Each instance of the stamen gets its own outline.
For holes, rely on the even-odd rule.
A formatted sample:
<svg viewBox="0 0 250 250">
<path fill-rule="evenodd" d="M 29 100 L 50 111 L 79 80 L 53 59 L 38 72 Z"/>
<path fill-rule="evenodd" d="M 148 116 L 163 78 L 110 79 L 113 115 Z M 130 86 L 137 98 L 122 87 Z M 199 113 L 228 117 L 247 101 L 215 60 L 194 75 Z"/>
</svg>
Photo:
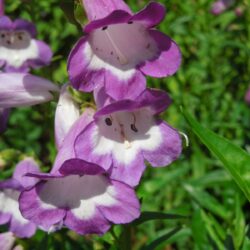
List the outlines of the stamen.
<svg viewBox="0 0 250 250">
<path fill-rule="evenodd" d="M 179 131 L 179 134 L 183 136 L 185 140 L 186 147 L 189 147 L 189 140 L 188 136 L 184 133 Z"/>
<path fill-rule="evenodd" d="M 107 26 L 105 26 L 101 29 L 104 30 L 105 30 L 109 27 Z"/>
<path fill-rule="evenodd" d="M 124 129 L 124 125 L 119 123 L 121 129 L 121 133 L 120 131 L 122 139 L 124 142 L 125 148 L 128 149 L 132 147 L 132 145 L 128 140 L 125 135 Z"/>
<path fill-rule="evenodd" d="M 106 117 L 105 122 L 107 126 L 112 126 L 112 122 L 111 118 L 107 118 Z"/>
<path fill-rule="evenodd" d="M 133 21 L 129 21 L 128 24 L 133 24 Z"/>
<path fill-rule="evenodd" d="M 135 125 L 136 124 L 131 124 L 131 130 L 135 131 L 133 132 L 138 132 L 138 130 Z"/>
<path fill-rule="evenodd" d="M 132 147 L 131 143 L 127 140 L 125 140 L 124 143 L 126 149 L 128 149 Z"/>
<path fill-rule="evenodd" d="M 102 31 L 103 29 L 108 38 L 115 51 L 117 55 L 117 58 L 121 65 L 125 65 L 128 64 L 128 60 L 125 56 L 117 46 L 113 40 L 112 37 L 106 29 L 104 29 L 105 27 L 104 28 L 103 26 Z"/>
<path fill-rule="evenodd" d="M 1 34 L 1 37 L 4 38 L 5 36 L 5 34 Z"/>
<path fill-rule="evenodd" d="M 130 127 L 132 131 L 137 132 L 138 132 L 138 129 L 136 127 L 136 117 L 134 113 L 132 113 L 133 118 L 134 120 Z"/>
</svg>

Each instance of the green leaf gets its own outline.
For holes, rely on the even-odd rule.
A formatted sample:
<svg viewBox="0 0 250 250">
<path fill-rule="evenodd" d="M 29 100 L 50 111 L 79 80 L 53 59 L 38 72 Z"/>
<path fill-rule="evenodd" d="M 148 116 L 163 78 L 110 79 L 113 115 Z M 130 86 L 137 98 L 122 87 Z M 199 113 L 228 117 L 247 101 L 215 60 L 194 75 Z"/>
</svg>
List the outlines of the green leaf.
<svg viewBox="0 0 250 250">
<path fill-rule="evenodd" d="M 236 198 L 236 203 L 235 212 L 236 216 L 234 222 L 234 228 L 233 239 L 235 247 L 236 250 L 241 249 L 242 244 L 245 236 L 245 221 L 243 212 L 241 208 L 241 205 L 239 195 L 237 195 Z"/>
<path fill-rule="evenodd" d="M 183 110 L 183 113 L 192 130 L 200 139 L 207 147 L 211 152 L 215 154 L 229 172 L 239 187 L 243 192 L 250 202 L 250 155 L 245 151 L 228 140 L 203 127 L 187 112 Z"/>
<path fill-rule="evenodd" d="M 140 217 L 133 222 L 132 224 L 134 225 L 138 225 L 143 223 L 147 221 L 153 220 L 157 220 L 159 219 L 164 220 L 181 219 L 185 219 L 189 217 L 181 215 L 175 214 L 170 214 L 158 212 L 142 212 Z"/>
<path fill-rule="evenodd" d="M 169 239 L 179 231 L 180 231 L 181 227 L 177 227 L 172 230 L 168 232 L 162 236 L 158 238 L 146 246 L 141 248 L 143 249 L 140 250 L 152 250 L 154 249 L 162 243 L 165 242 L 166 245 L 166 241 Z"/>
<path fill-rule="evenodd" d="M 207 192 L 199 189 L 187 184 L 185 184 L 184 187 L 189 194 L 204 208 L 205 208 L 211 212 L 224 219 L 228 219 L 230 215 L 230 211 L 227 210 L 224 206 L 219 203 L 219 201 L 212 196 Z"/>
</svg>

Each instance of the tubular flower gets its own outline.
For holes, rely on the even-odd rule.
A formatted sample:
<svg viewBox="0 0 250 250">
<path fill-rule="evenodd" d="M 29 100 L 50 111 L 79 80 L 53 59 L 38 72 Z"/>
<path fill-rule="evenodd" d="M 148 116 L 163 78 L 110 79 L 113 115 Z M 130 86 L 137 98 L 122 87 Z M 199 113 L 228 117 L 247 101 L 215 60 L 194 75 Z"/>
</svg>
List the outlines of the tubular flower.
<svg viewBox="0 0 250 250">
<path fill-rule="evenodd" d="M 134 101 L 130 100 L 123 100 L 114 102 L 100 109 L 94 116 L 94 120 L 85 127 L 75 140 L 75 153 L 76 157 L 98 164 L 107 169 L 112 166 L 111 177 L 117 180 L 120 180 L 132 186 L 137 185 L 145 168 L 144 160 L 147 160 L 153 167 L 160 166 L 166 166 L 179 157 L 181 150 L 181 140 L 178 132 L 156 116 L 164 111 L 171 102 L 168 96 L 165 92 L 159 90 L 147 89 Z"/>
<path fill-rule="evenodd" d="M 90 92 L 99 87 L 104 86 L 107 93 L 114 99 L 135 99 L 146 87 L 146 82 L 145 75 L 156 77 L 165 77 L 174 74 L 179 67 L 181 60 L 181 55 L 178 46 L 169 37 L 153 28 L 162 21 L 165 15 L 165 7 L 155 2 L 151 3 L 140 12 L 133 14 L 123 2 L 119 1 L 111 1 L 106 2 L 97 0 L 96 1 L 82 0 L 90 20 L 89 24 L 85 26 L 84 31 L 87 34 L 79 40 L 71 52 L 68 61 L 68 69 L 70 80 L 74 88 L 84 91 Z"/>
<path fill-rule="evenodd" d="M 35 25 L 25 20 L 19 19 L 11 21 L 9 17 L 3 15 L 0 19 L 0 67 L 3 72 L 28 72 L 30 68 L 35 68 L 43 66 L 49 64 L 52 56 L 52 52 L 48 45 L 41 41 L 35 39 L 36 35 L 36 30 Z"/>
<path fill-rule="evenodd" d="M 113 180 L 107 176 L 105 170 L 97 165 L 78 159 L 72 159 L 65 162 L 59 170 L 60 175 L 46 174 L 30 174 L 30 176 L 36 177 L 41 180 L 37 185 L 30 189 L 23 191 L 19 199 L 20 205 L 20 209 L 24 217 L 37 224 L 43 229 L 47 231 L 52 232 L 64 226 L 81 234 L 103 234 L 109 229 L 112 223 L 119 224 L 128 223 L 137 218 L 140 213 L 138 200 L 133 189 L 125 184 L 121 182 Z"/>
<path fill-rule="evenodd" d="M 14 173 L 12 178 L 8 180 L 0 182 L 0 224 L 9 224 L 9 231 L 13 233 L 16 237 L 22 238 L 31 237 L 35 233 L 36 229 L 36 225 L 29 221 L 24 218 L 21 214 L 19 208 L 18 200 L 21 192 L 26 188 L 28 188 L 36 183 L 36 180 L 33 178 L 23 176 L 28 172 L 38 172 L 39 170 L 35 162 L 31 159 L 25 159 L 17 165 Z"/>
<path fill-rule="evenodd" d="M 46 79 L 29 74 L 19 73 L 0 73 L 0 108 L 7 108 L 25 106 L 29 106 L 49 101 L 54 97 L 49 91 L 58 91 L 58 87 L 54 84 Z"/>
</svg>

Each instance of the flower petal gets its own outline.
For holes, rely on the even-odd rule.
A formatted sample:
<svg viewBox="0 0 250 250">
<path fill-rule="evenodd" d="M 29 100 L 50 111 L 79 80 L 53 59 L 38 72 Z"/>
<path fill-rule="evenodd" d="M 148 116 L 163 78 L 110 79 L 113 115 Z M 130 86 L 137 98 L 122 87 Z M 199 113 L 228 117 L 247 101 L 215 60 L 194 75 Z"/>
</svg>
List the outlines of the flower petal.
<svg viewBox="0 0 250 250">
<path fill-rule="evenodd" d="M 133 160 L 127 163 L 119 161 L 114 156 L 113 159 L 113 167 L 111 173 L 111 178 L 125 183 L 132 187 L 137 186 L 139 183 L 142 175 L 146 167 L 144 163 L 144 161 L 143 157 L 141 153 L 138 153 L 134 158 Z"/>
<path fill-rule="evenodd" d="M 13 178 L 17 181 L 18 181 L 21 186 L 22 184 L 22 187 L 27 188 L 33 186 L 37 183 L 37 180 L 33 178 L 25 176 L 26 174 L 30 172 L 35 173 L 39 173 L 39 168 L 35 161 L 31 158 L 26 158 L 26 159 L 20 162 L 16 165 L 15 171 L 13 175 Z"/>
<path fill-rule="evenodd" d="M 154 167 L 164 166 L 168 165 L 179 157 L 180 154 L 182 149 L 182 142 L 179 133 L 174 129 L 164 122 L 162 121 L 158 121 L 158 126 L 159 126 L 162 138 L 162 143 L 159 144 L 157 148 L 151 151 L 146 149 L 142 152 L 146 160 Z"/>
<path fill-rule="evenodd" d="M 107 147 L 102 149 L 104 151 L 102 152 L 97 152 L 97 149 L 96 144 L 100 144 L 99 143 L 101 139 L 99 136 L 98 132 L 98 128 L 95 123 L 96 122 L 91 122 L 77 137 L 75 141 L 74 150 L 75 148 L 75 154 L 76 158 L 82 159 L 86 161 L 94 163 L 99 165 L 106 170 L 108 170 L 112 164 L 111 151 L 109 150 L 113 145 L 111 141 L 109 145 L 104 145 Z"/>
<path fill-rule="evenodd" d="M 38 52 L 37 58 L 32 59 L 28 59 L 28 63 L 30 67 L 34 68 L 38 68 L 42 66 L 47 65 L 51 62 L 52 56 L 53 54 L 50 47 L 47 44 L 42 41 L 38 40 L 33 40 L 37 46 Z"/>
<path fill-rule="evenodd" d="M 66 135 L 72 126 L 80 116 L 80 112 L 79 108 L 73 100 L 71 96 L 68 92 L 67 90 L 68 84 L 66 84 L 62 87 L 59 100 L 57 106 L 55 116 L 55 136 L 57 148 L 61 147 Z"/>
<path fill-rule="evenodd" d="M 161 4 L 155 2 L 151 2 L 142 10 L 133 16 L 130 20 L 131 21 L 139 21 L 143 23 L 146 27 L 150 28 L 155 26 L 161 22 L 164 19 L 166 12 L 165 6 Z"/>
<path fill-rule="evenodd" d="M 62 144 L 58 153 L 51 172 L 54 173 L 58 173 L 59 169 L 66 160 L 77 157 L 75 155 L 74 146 L 75 140 L 78 135 L 93 119 L 94 110 L 89 108 L 84 110 L 86 111 L 80 116 L 80 117 L 73 125 L 65 137 L 64 141 Z"/>
<path fill-rule="evenodd" d="M 88 46 L 88 42 L 87 37 L 82 37 L 76 44 L 72 50 L 69 56 L 68 63 L 68 70 L 70 81 L 74 88 L 84 91 L 88 92 L 93 91 L 93 90 L 99 83 L 104 81 L 103 79 L 104 77 L 103 70 L 97 70 L 89 68 L 92 58 L 92 56 L 88 57 L 84 56 L 84 52 Z"/>
<path fill-rule="evenodd" d="M 179 48 L 176 43 L 167 36 L 160 32 L 156 30 L 149 30 L 149 34 L 153 37 L 157 44 L 159 51 L 159 52 L 158 56 L 153 59 L 147 61 L 143 64 L 140 66 L 140 70 L 145 74 L 154 77 L 165 77 L 171 75 L 173 75 L 178 69 L 181 63 L 181 54 Z"/>
<path fill-rule="evenodd" d="M 20 19 L 16 19 L 13 23 L 13 29 L 16 30 L 20 30 L 29 32 L 32 37 L 35 37 L 37 32 L 36 29 L 35 25 L 32 23 L 26 20 Z"/>
<path fill-rule="evenodd" d="M 27 221 L 25 224 L 19 222 L 19 221 L 12 217 L 10 224 L 9 231 L 13 232 L 18 238 L 29 238 L 33 236 L 35 234 L 36 230 L 37 229 L 35 224 Z"/>
<path fill-rule="evenodd" d="M 65 176 L 66 175 L 96 175 L 105 174 L 105 170 L 101 167 L 98 165 L 79 159 L 72 159 L 65 161 L 59 171 L 61 174 Z"/>
<path fill-rule="evenodd" d="M 146 81 L 145 77 L 140 71 L 136 70 L 129 70 L 131 71 L 131 75 L 123 79 L 119 79 L 119 77 L 111 71 L 107 70 L 106 69 L 105 80 L 105 88 L 108 95 L 109 95 L 116 100 L 125 99 L 134 99 L 137 97 L 145 90 L 146 86 Z"/>
<path fill-rule="evenodd" d="M 97 210 L 95 210 L 94 215 L 87 219 L 84 219 L 80 217 L 78 217 L 70 211 L 68 211 L 65 220 L 65 225 L 72 230 L 73 230 L 79 234 L 83 235 L 88 234 L 97 234 L 101 235 L 108 231 L 111 226 L 107 219 L 105 219 L 103 215 Z M 85 208 L 83 207 L 82 213 L 84 213 L 84 210 L 87 210 L 86 206 Z"/>
<path fill-rule="evenodd" d="M 141 95 L 133 101 L 131 100 L 123 100 L 111 103 L 112 104 L 107 105 L 99 110 L 95 113 L 95 118 L 102 116 L 111 114 L 115 112 L 124 111 L 131 111 L 131 112 L 137 109 L 145 108 L 149 107 L 152 111 L 152 115 L 159 114 L 162 112 L 171 104 L 171 100 L 167 93 L 164 91 L 156 89 L 145 89 L 147 90 L 143 91 Z"/>
<path fill-rule="evenodd" d="M 96 19 L 104 18 L 105 17 L 115 10 L 123 10 L 129 13 L 131 12 L 130 8 L 128 6 L 124 1 L 120 0 L 112 1 L 114 0 L 104 0 L 106 1 L 100 0 L 94 0 L 96 1 L 90 0 L 82 0 L 84 7 L 85 10 L 89 20 L 92 21 Z"/>
<path fill-rule="evenodd" d="M 132 188 L 125 184 L 117 181 L 112 180 L 111 184 L 112 183 L 114 187 L 115 193 L 115 197 L 119 202 L 111 207 L 103 206 L 98 206 L 98 208 L 105 217 L 106 218 L 113 223 L 117 224 L 121 224 L 128 223 L 139 217 L 140 213 L 140 204 L 134 190 Z"/>
<path fill-rule="evenodd" d="M 4 223 L 10 222 L 10 226 L 9 230 L 16 234 L 19 237 L 29 237 L 33 234 L 35 233 L 35 227 L 34 225 L 30 225 L 30 222 L 25 219 L 21 214 L 19 208 L 18 200 L 20 195 L 20 192 L 16 190 L 9 189 L 5 189 L 0 192 L 0 202 L 1 222 Z M 24 229 L 29 229 L 26 233 Z M 9 218 L 8 222 L 5 220 Z"/>
<path fill-rule="evenodd" d="M 33 188 L 29 190 L 25 191 L 22 192 L 19 199 L 20 210 L 23 216 L 34 223 L 42 227 L 44 230 L 49 231 L 51 227 L 56 224 L 60 223 L 66 215 L 66 211 L 64 209 L 53 206 L 43 202 L 40 198 L 40 193 L 46 183 L 47 182 L 40 182 Z"/>
<path fill-rule="evenodd" d="M 89 33 L 94 30 L 99 28 L 114 24 L 122 23 L 125 22 L 125 23 L 128 22 L 131 17 L 131 15 L 128 11 L 120 10 L 115 10 L 107 16 L 101 19 L 95 20 L 86 25 L 84 29 L 84 32 Z"/>
<path fill-rule="evenodd" d="M 12 28 L 12 23 L 11 19 L 7 16 L 1 16 L 0 19 L 0 30 L 11 30 Z"/>
</svg>

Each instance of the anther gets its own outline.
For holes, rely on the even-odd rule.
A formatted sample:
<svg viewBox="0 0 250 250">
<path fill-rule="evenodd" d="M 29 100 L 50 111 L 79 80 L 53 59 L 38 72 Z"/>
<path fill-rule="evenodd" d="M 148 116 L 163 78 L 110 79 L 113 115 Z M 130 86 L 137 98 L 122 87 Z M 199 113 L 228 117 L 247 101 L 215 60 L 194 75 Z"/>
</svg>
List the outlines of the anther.
<svg viewBox="0 0 250 250">
<path fill-rule="evenodd" d="M 1 37 L 4 38 L 5 36 L 5 34 L 1 34 Z"/>
<path fill-rule="evenodd" d="M 105 26 L 101 29 L 104 30 L 105 30 L 109 27 L 107 26 Z"/>
<path fill-rule="evenodd" d="M 133 24 L 133 21 L 129 21 L 128 24 Z"/>
<path fill-rule="evenodd" d="M 138 130 L 135 125 L 136 124 L 131 124 L 131 130 L 135 132 L 138 132 Z"/>
<path fill-rule="evenodd" d="M 108 126 L 112 126 L 112 120 L 110 118 L 106 118 L 105 121 L 106 125 Z"/>
</svg>

